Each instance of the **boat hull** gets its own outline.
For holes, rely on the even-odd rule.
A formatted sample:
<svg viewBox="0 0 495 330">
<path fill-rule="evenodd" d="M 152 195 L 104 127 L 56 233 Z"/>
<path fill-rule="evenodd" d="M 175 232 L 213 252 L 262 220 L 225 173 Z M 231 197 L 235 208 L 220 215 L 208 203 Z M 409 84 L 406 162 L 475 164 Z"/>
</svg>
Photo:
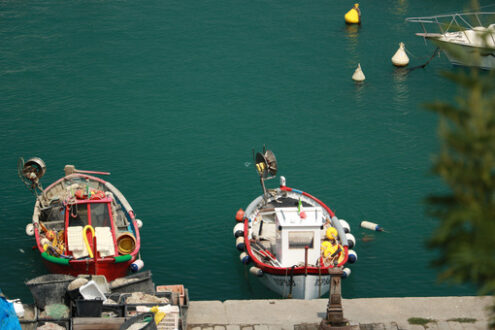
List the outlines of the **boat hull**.
<svg viewBox="0 0 495 330">
<path fill-rule="evenodd" d="M 439 47 L 453 65 L 472 67 L 478 67 L 485 70 L 490 70 L 495 69 L 495 49 L 487 48 L 480 48 L 448 42 L 442 41 L 437 39 L 433 41 Z M 462 53 L 462 57 L 458 55 Z"/>
<path fill-rule="evenodd" d="M 272 192 L 272 198 L 283 204 L 286 199 L 301 200 L 311 206 L 323 208 L 324 218 L 332 218 L 332 222 L 339 233 L 339 239 L 343 249 L 343 257 L 338 264 L 330 266 L 326 266 L 311 264 L 304 266 L 304 260 L 301 260 L 303 263 L 294 263 L 294 266 L 288 267 L 279 265 L 267 264 L 254 253 L 251 246 L 254 235 L 261 233 L 257 230 L 253 230 L 253 224 L 259 211 L 265 204 L 263 195 L 259 196 L 248 205 L 244 214 L 244 228 L 243 233 L 246 253 L 255 266 L 252 273 L 257 275 L 261 283 L 271 290 L 285 298 L 306 299 L 316 299 L 329 292 L 330 286 L 331 274 L 335 275 L 339 274 L 342 275 L 343 268 L 348 259 L 348 242 L 343 228 L 331 209 L 318 199 L 305 192 L 283 186 L 277 190 Z"/>
<path fill-rule="evenodd" d="M 126 276 L 129 272 L 129 268 L 135 258 L 130 259 L 129 261 L 117 263 L 113 260 L 100 260 L 95 264 L 94 260 L 70 262 L 66 265 L 52 262 L 42 257 L 43 262 L 49 271 L 56 274 L 68 274 L 76 277 L 81 274 L 102 275 L 106 277 L 107 281 L 112 281 L 117 278 Z"/>
<path fill-rule="evenodd" d="M 292 278 L 292 282 L 290 275 L 278 275 L 265 273 L 259 278 L 261 283 L 273 291 L 279 294 L 284 298 L 303 299 L 307 300 L 312 299 L 316 299 L 329 292 L 331 275 L 314 275 L 310 274 L 306 275 L 294 275 Z"/>
</svg>

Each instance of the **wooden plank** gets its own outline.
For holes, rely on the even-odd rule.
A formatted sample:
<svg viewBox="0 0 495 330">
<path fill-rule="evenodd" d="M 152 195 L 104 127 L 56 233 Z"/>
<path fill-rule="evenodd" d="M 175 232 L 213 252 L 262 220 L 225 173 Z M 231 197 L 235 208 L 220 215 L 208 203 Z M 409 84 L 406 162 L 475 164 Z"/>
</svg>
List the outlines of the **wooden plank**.
<svg viewBox="0 0 495 330">
<path fill-rule="evenodd" d="M 111 318 L 87 317 L 72 318 L 73 325 L 72 330 L 91 330 L 95 329 L 106 330 L 119 330 L 121 326 L 125 321 L 125 317 Z"/>
</svg>

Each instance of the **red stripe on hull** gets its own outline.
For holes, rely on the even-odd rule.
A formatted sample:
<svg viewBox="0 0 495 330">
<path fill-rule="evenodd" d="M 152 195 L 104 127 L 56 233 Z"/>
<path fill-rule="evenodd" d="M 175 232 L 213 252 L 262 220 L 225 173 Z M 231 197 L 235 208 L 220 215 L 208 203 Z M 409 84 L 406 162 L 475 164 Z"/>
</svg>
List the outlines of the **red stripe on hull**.
<svg viewBox="0 0 495 330">
<path fill-rule="evenodd" d="M 126 262 L 116 263 L 112 259 L 98 261 L 96 269 L 95 268 L 94 260 L 71 261 L 68 265 L 64 265 L 53 263 L 43 258 L 43 262 L 50 272 L 57 274 L 66 274 L 74 276 L 77 276 L 81 274 L 104 275 L 109 282 L 117 278 L 126 276 L 128 274 L 130 265 L 135 259 L 135 257 Z"/>
</svg>

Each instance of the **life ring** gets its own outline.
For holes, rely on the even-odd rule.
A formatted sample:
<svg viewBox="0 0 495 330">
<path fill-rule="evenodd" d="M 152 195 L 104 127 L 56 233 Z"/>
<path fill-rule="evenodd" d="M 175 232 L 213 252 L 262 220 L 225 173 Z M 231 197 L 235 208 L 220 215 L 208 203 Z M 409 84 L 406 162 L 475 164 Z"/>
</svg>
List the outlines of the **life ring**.
<svg viewBox="0 0 495 330">
<path fill-rule="evenodd" d="M 99 200 L 105 198 L 105 194 L 104 192 L 100 190 L 96 191 L 92 190 L 90 196 L 90 200 Z"/>
</svg>

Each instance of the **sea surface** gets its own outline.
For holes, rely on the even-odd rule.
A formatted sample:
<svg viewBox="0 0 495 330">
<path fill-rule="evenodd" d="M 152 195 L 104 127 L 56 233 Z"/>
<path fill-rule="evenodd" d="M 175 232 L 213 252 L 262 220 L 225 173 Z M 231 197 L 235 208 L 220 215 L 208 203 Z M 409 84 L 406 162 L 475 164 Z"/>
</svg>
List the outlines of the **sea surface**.
<svg viewBox="0 0 495 330">
<path fill-rule="evenodd" d="M 454 69 L 444 56 L 436 57 L 424 68 L 408 72 L 394 68 L 390 59 L 403 41 L 411 59 L 410 67 L 426 63 L 435 49 L 415 34 L 421 27 L 405 22 L 406 17 L 449 13 L 466 9 L 470 1 L 388 0 L 361 0 L 362 26 L 345 26 L 344 15 L 353 5 L 354 1 L 238 0 L 154 0 L 0 1 L 0 262 L 0 289 L 10 298 L 31 299 L 24 281 L 46 273 L 37 251 L 33 250 L 34 238 L 25 235 L 25 226 L 31 220 L 35 197 L 17 177 L 17 158 L 41 157 L 49 167 L 41 182 L 46 186 L 63 175 L 64 164 L 73 164 L 79 169 L 112 172 L 108 179 L 125 195 L 144 225 L 141 232 L 143 259 L 156 284 L 185 284 L 192 300 L 261 299 L 277 297 L 248 273 L 248 267 L 240 263 L 232 232 L 236 210 L 246 207 L 262 191 L 253 163 L 253 149 L 260 152 L 264 144 L 277 155 L 280 174 L 287 178 L 287 185 L 314 194 L 332 208 L 338 217 L 348 221 L 357 240 L 358 260 L 342 287 L 344 298 L 472 295 L 477 293 L 473 287 L 437 283 L 437 270 L 429 266 L 435 253 L 424 246 L 438 221 L 425 215 L 425 197 L 446 190 L 441 180 L 430 173 L 432 156 L 438 151 L 437 116 L 424 109 L 424 104 L 437 100 L 453 102 L 458 88 L 440 74 Z M 387 230 L 382 234 L 359 228 L 362 220 L 377 222 Z M 360 85 L 350 79 L 359 62 L 367 79 Z M 277 187 L 279 178 L 267 182 L 267 187 Z"/>
</svg>

